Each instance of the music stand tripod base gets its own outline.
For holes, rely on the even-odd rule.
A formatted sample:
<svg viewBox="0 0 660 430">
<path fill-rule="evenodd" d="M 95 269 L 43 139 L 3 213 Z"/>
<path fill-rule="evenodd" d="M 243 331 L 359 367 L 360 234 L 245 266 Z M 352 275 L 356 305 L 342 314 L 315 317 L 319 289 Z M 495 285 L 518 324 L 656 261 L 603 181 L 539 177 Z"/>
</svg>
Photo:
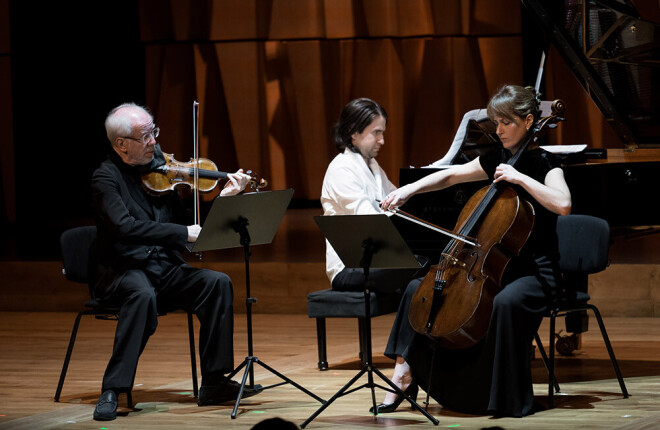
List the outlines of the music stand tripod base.
<svg viewBox="0 0 660 430">
<path fill-rule="evenodd" d="M 371 324 L 370 294 L 368 277 L 370 268 L 418 268 L 419 266 L 407 245 L 394 226 L 387 215 L 344 215 L 342 216 L 316 216 L 315 220 L 320 228 L 347 268 L 362 268 L 365 276 L 364 302 L 365 310 L 365 331 L 366 357 L 359 372 L 305 421 L 299 426 L 303 429 L 338 398 L 350 394 L 363 388 L 370 388 L 374 415 L 378 415 L 374 387 L 399 394 L 434 424 L 438 426 L 439 422 L 407 394 L 393 383 L 372 364 Z M 350 389 L 366 372 L 368 382 L 355 388 Z M 374 383 L 374 373 L 389 385 L 389 389 Z"/>
<path fill-rule="evenodd" d="M 251 307 L 258 299 L 251 297 L 249 260 L 251 255 L 250 244 L 270 244 L 293 194 L 293 189 L 279 191 L 268 191 L 216 198 L 206 219 L 192 252 L 214 249 L 234 248 L 240 246 L 244 249 L 246 284 L 246 296 L 248 355 L 239 366 L 228 375 L 229 380 L 245 367 L 245 371 L 232 413 L 230 418 L 235 419 L 246 385 L 254 389 L 254 363 L 258 364 L 284 381 L 261 389 L 265 390 L 289 383 L 321 403 L 326 402 L 311 392 L 258 359 L 253 352 L 252 319 Z"/>
</svg>

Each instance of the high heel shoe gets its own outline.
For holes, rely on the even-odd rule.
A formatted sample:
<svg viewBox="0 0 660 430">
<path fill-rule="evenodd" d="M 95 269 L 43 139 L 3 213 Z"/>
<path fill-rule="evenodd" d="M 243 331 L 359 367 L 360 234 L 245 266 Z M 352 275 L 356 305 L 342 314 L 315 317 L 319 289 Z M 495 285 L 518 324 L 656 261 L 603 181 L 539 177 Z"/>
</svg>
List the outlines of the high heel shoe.
<svg viewBox="0 0 660 430">
<path fill-rule="evenodd" d="M 405 398 L 399 394 L 394 402 L 390 404 L 383 404 L 377 405 L 377 410 L 378 414 L 389 413 L 394 412 Z M 413 380 L 403 392 L 415 401 L 417 397 L 419 388 L 416 382 Z M 374 413 L 373 405 L 370 409 L 370 413 Z"/>
</svg>

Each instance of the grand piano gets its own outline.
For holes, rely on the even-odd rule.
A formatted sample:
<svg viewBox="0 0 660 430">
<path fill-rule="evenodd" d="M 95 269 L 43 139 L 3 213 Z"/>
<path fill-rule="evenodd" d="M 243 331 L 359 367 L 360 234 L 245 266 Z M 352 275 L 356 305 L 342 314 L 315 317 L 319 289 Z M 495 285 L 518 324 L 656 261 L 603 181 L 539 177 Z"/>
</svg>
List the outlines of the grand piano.
<svg viewBox="0 0 660 430">
<path fill-rule="evenodd" d="M 563 156 L 565 175 L 573 197 L 573 213 L 589 214 L 607 219 L 614 235 L 641 235 L 657 233 L 660 222 L 660 207 L 653 201 L 656 194 L 660 167 L 660 92 L 660 25 L 642 19 L 629 0 L 521 0 L 524 6 L 569 66 L 621 140 L 621 148 L 604 150 L 591 145 L 579 152 Z M 467 113 L 458 129 L 456 137 L 447 155 L 429 167 L 401 169 L 399 183 L 405 185 L 448 165 L 464 163 L 500 144 L 490 121 L 485 119 L 485 112 L 477 110 Z M 487 183 L 461 184 L 441 191 L 414 196 L 401 209 L 444 228 L 453 229 L 462 208 L 471 195 Z M 414 252 L 436 260 L 447 239 L 409 222 L 395 217 L 394 221 Z"/>
</svg>

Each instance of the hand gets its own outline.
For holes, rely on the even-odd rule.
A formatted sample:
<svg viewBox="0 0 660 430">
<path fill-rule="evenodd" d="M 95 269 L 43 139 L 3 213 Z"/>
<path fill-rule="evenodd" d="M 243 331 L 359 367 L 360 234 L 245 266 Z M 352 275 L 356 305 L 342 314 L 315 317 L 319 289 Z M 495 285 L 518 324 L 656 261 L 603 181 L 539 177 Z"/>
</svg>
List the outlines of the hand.
<svg viewBox="0 0 660 430">
<path fill-rule="evenodd" d="M 404 186 L 393 191 L 385 197 L 381 203 L 381 208 L 384 210 L 393 210 L 399 207 L 405 203 L 411 196 L 407 186 Z"/>
<path fill-rule="evenodd" d="M 228 180 L 224 187 L 221 191 L 220 196 L 226 196 L 235 195 L 243 191 L 252 178 L 248 174 L 243 173 L 243 169 L 239 169 L 236 173 L 228 174 Z"/>
<path fill-rule="evenodd" d="M 494 176 L 494 182 L 496 183 L 501 181 L 505 181 L 512 184 L 520 184 L 522 181 L 522 177 L 523 175 L 519 172 L 512 166 L 508 164 L 501 164 L 497 166 Z"/>
<path fill-rule="evenodd" d="M 197 239 L 201 230 L 201 226 L 196 224 L 194 225 L 187 226 L 188 232 L 188 237 L 187 241 L 190 242 L 195 242 Z"/>
</svg>

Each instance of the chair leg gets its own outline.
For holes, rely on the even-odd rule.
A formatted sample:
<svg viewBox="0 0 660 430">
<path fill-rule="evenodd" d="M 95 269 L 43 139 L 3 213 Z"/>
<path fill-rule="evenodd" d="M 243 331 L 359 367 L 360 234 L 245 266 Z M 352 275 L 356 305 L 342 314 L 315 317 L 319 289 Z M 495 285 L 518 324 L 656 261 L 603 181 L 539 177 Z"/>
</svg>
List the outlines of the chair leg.
<svg viewBox="0 0 660 430">
<path fill-rule="evenodd" d="M 198 396 L 198 380 L 197 376 L 196 355 L 195 347 L 194 328 L 192 313 L 188 311 L 187 315 L 188 323 L 189 339 L 190 347 L 191 363 L 192 375 L 193 389 L 194 397 L 197 398 Z"/>
<path fill-rule="evenodd" d="M 622 393 L 624 398 L 628 398 L 629 395 L 627 390 L 615 356 L 601 316 L 599 311 L 594 305 L 588 304 L 585 306 L 593 311 L 599 325 L 600 330 L 608 352 L 611 362 L 616 374 Z"/>
<path fill-rule="evenodd" d="M 549 350 L 548 371 L 549 375 L 548 392 L 548 407 L 549 409 L 553 408 L 554 404 L 554 399 L 553 382 L 555 379 L 555 373 L 554 375 L 555 367 L 555 358 L 554 337 L 556 321 L 556 312 L 552 312 L 550 318 Z"/>
<path fill-rule="evenodd" d="M 68 368 L 69 364 L 76 338 L 80 322 L 83 315 L 89 314 L 89 311 L 80 311 L 77 316 L 74 323 L 70 338 L 70 340 L 64 362 L 62 368 L 58 384 L 54 398 L 54 402 L 59 402 L 59 400 Z"/>
<path fill-rule="evenodd" d="M 132 394 L 132 390 L 130 390 L 126 392 L 127 400 L 127 406 L 129 409 L 133 409 L 133 403 Z"/>
<path fill-rule="evenodd" d="M 547 371 L 549 372 L 549 366 L 548 362 L 549 360 L 544 347 L 538 334 L 539 333 L 535 333 L 534 337 L 543 361 Z M 555 378 L 551 379 L 549 376 L 549 380 L 554 386 L 555 393 L 560 393 L 560 388 Z M 549 346 L 552 347 L 552 345 Z"/>
<path fill-rule="evenodd" d="M 319 370 L 323 371 L 328 370 L 327 354 L 326 349 L 326 323 L 325 318 L 316 318 L 317 333 L 318 355 L 318 366 Z"/>
</svg>

